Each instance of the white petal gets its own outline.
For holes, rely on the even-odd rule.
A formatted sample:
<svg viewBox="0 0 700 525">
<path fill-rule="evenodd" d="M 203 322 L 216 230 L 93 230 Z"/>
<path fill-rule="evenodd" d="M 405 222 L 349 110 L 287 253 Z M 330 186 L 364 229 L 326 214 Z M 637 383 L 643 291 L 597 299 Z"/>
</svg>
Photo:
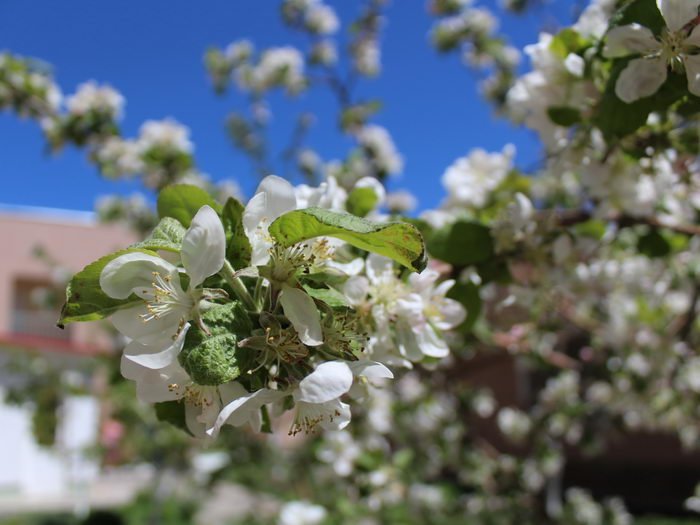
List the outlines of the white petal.
<svg viewBox="0 0 700 525">
<path fill-rule="evenodd" d="M 258 187 L 255 196 L 251 198 L 243 214 L 243 222 L 246 232 L 251 232 L 256 229 L 264 219 L 269 227 L 269 224 L 281 215 L 289 211 L 296 209 L 296 199 L 293 186 L 289 182 L 282 178 L 271 175 L 262 180 Z"/>
<path fill-rule="evenodd" d="M 420 274 L 416 273 L 412 273 L 409 277 L 409 282 L 414 290 L 420 292 L 428 290 L 432 287 L 439 277 L 439 273 L 436 271 L 428 268 L 422 271 Z"/>
<path fill-rule="evenodd" d="M 355 276 L 359 274 L 364 268 L 364 259 L 360 258 L 357 258 L 348 263 L 341 263 L 330 260 L 326 262 L 326 266 L 334 269 L 339 270 L 348 276 Z"/>
<path fill-rule="evenodd" d="M 417 336 L 413 330 L 411 325 L 405 321 L 401 321 L 396 324 L 397 341 L 400 354 L 411 361 L 420 361 L 423 357 L 423 352 L 417 341 Z"/>
<path fill-rule="evenodd" d="M 384 378 L 393 379 L 394 375 L 386 366 L 378 362 L 365 360 L 349 362 L 348 365 L 355 376 L 362 376 L 371 379 L 379 379 Z"/>
<path fill-rule="evenodd" d="M 157 346 L 164 348 L 172 343 L 172 337 L 177 333 L 181 320 L 189 313 L 184 309 L 175 309 L 163 316 L 145 321 L 143 316 L 150 315 L 145 303 L 131 308 L 116 311 L 110 318 L 115 327 L 118 331 L 131 339 L 136 340 L 143 344 Z"/>
<path fill-rule="evenodd" d="M 194 436 L 201 439 L 208 437 L 206 425 L 201 420 L 202 407 L 193 405 L 189 403 L 185 403 L 185 420 L 187 427 Z"/>
<path fill-rule="evenodd" d="M 615 89 L 616 95 L 623 101 L 627 103 L 631 103 L 642 98 L 655 94 L 667 78 L 667 68 L 665 62 L 661 59 L 648 59 L 641 58 L 630 61 L 618 78 Z"/>
<path fill-rule="evenodd" d="M 196 214 L 183 239 L 181 255 L 182 262 L 190 278 L 190 290 L 200 285 L 206 278 L 219 272 L 223 266 L 226 252 L 226 238 L 222 223 L 215 211 L 210 206 L 203 206 Z"/>
<path fill-rule="evenodd" d="M 247 423 L 251 423 L 251 426 L 258 427 L 253 429 L 259 432 L 259 418 L 257 414 L 262 406 L 272 402 L 284 396 L 282 392 L 266 389 L 262 389 L 252 393 L 248 393 L 239 383 L 233 382 L 219 387 L 225 405 L 219 414 L 214 424 L 207 432 L 210 436 L 215 437 L 219 433 L 222 426 L 228 424 L 235 426 L 241 426 Z"/>
<path fill-rule="evenodd" d="M 343 293 L 352 305 L 358 305 L 364 302 L 367 298 L 369 287 L 369 280 L 363 276 L 355 276 L 347 280 L 343 286 Z"/>
<path fill-rule="evenodd" d="M 434 290 L 432 295 L 435 297 L 444 297 L 455 284 L 456 281 L 452 279 L 448 279 L 439 284 Z"/>
<path fill-rule="evenodd" d="M 564 65 L 567 71 L 572 75 L 579 78 L 583 77 L 585 70 L 585 60 L 580 56 L 574 53 L 570 53 L 566 58 L 564 62 Z"/>
<path fill-rule="evenodd" d="M 351 420 L 351 413 L 349 405 L 338 400 L 334 400 L 325 405 L 332 416 L 322 419 L 319 425 L 326 430 L 342 430 L 348 425 Z"/>
<path fill-rule="evenodd" d="M 434 330 L 431 326 L 428 325 L 416 333 L 416 341 L 423 354 L 430 357 L 439 358 L 445 358 L 449 353 L 449 348 L 447 344 Z"/>
<path fill-rule="evenodd" d="M 439 308 L 441 316 L 441 319 L 431 319 L 437 327 L 442 330 L 449 330 L 461 324 L 466 318 L 467 313 L 463 305 L 457 301 L 447 298 L 443 298 L 439 304 Z"/>
<path fill-rule="evenodd" d="M 616 27 L 609 31 L 607 35 L 606 45 L 603 51 L 603 55 L 608 58 L 614 58 L 626 56 L 633 54 L 646 54 L 652 51 L 660 48 L 660 44 L 649 29 L 638 24 L 633 24 Z"/>
<path fill-rule="evenodd" d="M 310 346 L 317 346 L 323 343 L 323 336 L 320 321 L 320 315 L 316 306 L 312 298 L 305 291 L 285 285 L 279 296 L 279 300 L 285 314 L 294 327 L 303 343 Z"/>
<path fill-rule="evenodd" d="M 366 273 L 371 282 L 377 282 L 382 280 L 388 276 L 394 275 L 394 268 L 392 260 L 386 257 L 372 253 L 368 257 L 366 263 Z"/>
<path fill-rule="evenodd" d="M 686 56 L 684 60 L 685 67 L 688 80 L 688 89 L 693 95 L 700 96 L 700 55 L 693 55 L 691 56 Z"/>
<path fill-rule="evenodd" d="M 165 348 L 161 346 L 144 345 L 137 341 L 133 341 L 127 345 L 124 351 L 124 356 L 129 360 L 143 367 L 151 369 L 162 369 L 172 364 L 177 358 L 183 346 L 185 337 L 190 326 L 189 323 L 185 325 L 175 341 L 170 340 L 171 344 Z"/>
<path fill-rule="evenodd" d="M 252 248 L 251 265 L 258 266 L 266 264 L 269 259 L 269 249 L 271 245 L 267 231 L 270 224 L 281 215 L 289 211 L 296 209 L 297 205 L 294 189 L 286 180 L 276 176 L 267 176 L 260 184 L 254 196 L 249 201 L 243 213 L 243 221 L 244 229 L 251 243 Z"/>
<path fill-rule="evenodd" d="M 696 0 L 657 0 L 657 5 L 663 16 L 669 29 L 674 32 L 679 30 L 698 16 L 698 7 L 700 3 Z"/>
<path fill-rule="evenodd" d="M 314 404 L 325 403 L 338 398 L 349 391 L 352 385 L 353 379 L 353 374 L 349 367 L 345 362 L 339 361 L 332 361 L 320 364 L 311 374 L 306 377 L 299 383 L 298 388 L 294 395 L 295 400 Z"/>
<path fill-rule="evenodd" d="M 185 387 L 191 381 L 186 372 L 176 361 L 167 367 L 160 370 L 153 370 L 141 366 L 122 355 L 121 364 L 121 370 L 122 376 L 136 382 L 138 398 L 142 401 L 152 403 L 175 400 L 180 398 Z"/>
<path fill-rule="evenodd" d="M 126 299 L 133 293 L 145 298 L 144 295 L 149 296 L 153 281 L 153 272 L 159 272 L 164 278 L 168 276 L 175 282 L 179 282 L 177 268 L 162 258 L 139 252 L 135 252 L 122 255 L 109 262 L 103 269 L 100 276 L 100 286 L 106 295 L 116 299 Z"/>
</svg>

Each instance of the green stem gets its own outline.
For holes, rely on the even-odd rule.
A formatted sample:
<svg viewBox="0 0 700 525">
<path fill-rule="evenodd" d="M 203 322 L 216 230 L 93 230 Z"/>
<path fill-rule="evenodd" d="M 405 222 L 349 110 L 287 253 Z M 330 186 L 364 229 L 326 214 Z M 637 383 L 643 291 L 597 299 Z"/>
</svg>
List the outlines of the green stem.
<svg viewBox="0 0 700 525">
<path fill-rule="evenodd" d="M 248 310 L 258 312 L 258 307 L 240 278 L 236 276 L 233 268 L 229 261 L 225 261 L 222 269 L 220 273 L 222 276 L 231 287 L 234 293 L 243 303 Z"/>
</svg>

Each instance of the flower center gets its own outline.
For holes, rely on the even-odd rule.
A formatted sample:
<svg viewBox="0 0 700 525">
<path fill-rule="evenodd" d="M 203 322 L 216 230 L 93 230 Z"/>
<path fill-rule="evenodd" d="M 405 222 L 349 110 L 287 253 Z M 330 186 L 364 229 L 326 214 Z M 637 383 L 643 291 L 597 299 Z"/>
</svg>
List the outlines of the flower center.
<svg viewBox="0 0 700 525">
<path fill-rule="evenodd" d="M 684 31 L 665 31 L 661 37 L 661 57 L 674 71 L 683 66 L 681 56 L 685 51 L 685 46 L 684 44 L 687 37 Z"/>
<path fill-rule="evenodd" d="M 194 306 L 194 302 L 190 296 L 181 290 L 179 286 L 174 283 L 170 275 L 161 276 L 160 272 L 153 271 L 152 294 L 152 298 L 146 301 L 147 313 L 140 316 L 145 323 L 154 319 L 159 319 L 175 311 L 180 310 L 188 311 Z"/>
<path fill-rule="evenodd" d="M 287 282 L 297 271 L 301 270 L 306 273 L 310 272 L 312 267 L 331 258 L 332 254 L 332 250 L 325 239 L 310 244 L 304 243 L 297 244 L 289 248 L 282 248 L 276 245 L 271 250 L 271 274 L 272 280 L 279 282 Z"/>
<path fill-rule="evenodd" d="M 297 401 L 297 411 L 295 419 L 287 435 L 295 436 L 303 431 L 307 435 L 314 432 L 317 426 L 326 419 L 332 423 L 336 417 L 340 417 L 341 413 L 335 408 L 330 409 L 322 404 L 309 403 Z"/>
</svg>

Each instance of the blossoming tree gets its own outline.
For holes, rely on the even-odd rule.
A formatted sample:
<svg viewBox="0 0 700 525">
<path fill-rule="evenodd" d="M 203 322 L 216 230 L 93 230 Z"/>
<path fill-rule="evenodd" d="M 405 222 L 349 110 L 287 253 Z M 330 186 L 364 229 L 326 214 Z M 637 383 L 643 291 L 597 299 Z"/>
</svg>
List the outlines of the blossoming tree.
<svg viewBox="0 0 700 525">
<path fill-rule="evenodd" d="M 597 504 L 585 490 L 561 487 L 567 462 L 579 453 L 601 453 L 613 434 L 647 430 L 673 434 L 689 451 L 700 445 L 700 358 L 697 353 L 700 181 L 698 119 L 700 108 L 700 2 L 689 0 L 593 0 L 573 23 L 525 48 L 532 70 L 518 77 L 514 71 L 520 54 L 497 33 L 494 14 L 465 0 L 433 0 L 428 7 L 437 20 L 430 39 L 440 52 L 462 51 L 466 64 L 483 72 L 483 93 L 503 115 L 537 132 L 547 158 L 532 174 L 516 169 L 513 146 L 491 154 L 477 148 L 445 169 L 445 202 L 415 218 L 402 217 L 415 200 L 405 193 L 387 194 L 382 182 L 402 169 L 403 160 L 387 129 L 370 123 L 380 104 L 354 99 L 355 80 L 380 74 L 383 0 L 370 0 L 353 25 L 345 62 L 334 38 L 342 26 L 332 7 L 318 0 L 283 0 L 281 15 L 290 28 L 308 34 L 308 50 L 282 46 L 258 51 L 246 40 L 206 52 L 206 65 L 216 92 L 239 89 L 250 103 L 229 116 L 228 127 L 234 146 L 247 155 L 262 179 L 254 196 L 243 203 L 228 186 L 208 183 L 197 170 L 186 127 L 172 121 L 145 122 L 137 139 L 121 137 L 117 125 L 124 99 L 112 88 L 88 82 L 63 103 L 52 78 L 28 60 L 7 54 L 0 59 L 0 105 L 39 120 L 51 147 L 84 146 L 104 177 L 139 176 L 157 195 L 157 216 L 144 205 L 113 200 L 102 207 L 104 218 L 128 218 L 146 239 L 89 265 L 70 279 L 60 324 L 108 319 L 129 340 L 121 357 L 121 375 L 135 384 L 138 398 L 154 405 L 158 417 L 199 439 L 216 442 L 235 432 L 302 434 L 308 446 L 279 453 L 279 441 L 268 439 L 262 468 L 275 466 L 277 479 L 252 488 L 293 499 L 280 512 L 279 523 L 465 523 L 629 523 L 632 518 L 619 498 Z M 272 162 L 264 131 L 269 124 L 267 95 L 279 89 L 292 97 L 315 82 L 328 87 L 338 100 L 340 130 L 356 144 L 345 159 L 326 162 L 304 143 L 309 115 L 300 118 L 285 157 L 309 183 L 296 185 L 270 173 Z M 480 361 L 504 357 L 515 363 L 514 381 L 533 385 L 517 405 L 494 396 L 493 386 L 478 382 Z M 494 446 L 482 433 L 486 419 L 494 423 L 503 446 Z M 700 509 L 691 487 L 682 496 L 691 510 Z M 511 2 L 510 9 L 525 9 L 527 2 Z"/>
</svg>

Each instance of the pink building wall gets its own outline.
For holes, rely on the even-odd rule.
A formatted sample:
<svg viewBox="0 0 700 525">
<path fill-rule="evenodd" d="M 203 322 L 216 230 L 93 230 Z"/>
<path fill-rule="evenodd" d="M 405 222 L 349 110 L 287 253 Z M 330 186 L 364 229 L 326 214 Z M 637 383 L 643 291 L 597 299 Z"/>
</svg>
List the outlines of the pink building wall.
<svg viewBox="0 0 700 525">
<path fill-rule="evenodd" d="M 40 247 L 53 259 L 70 272 L 75 272 L 96 259 L 111 252 L 125 248 L 136 240 L 134 234 L 121 227 L 100 225 L 91 218 L 91 214 L 29 208 L 16 210 L 0 210 L 0 335 L 5 336 L 12 333 L 14 301 L 14 287 L 18 279 L 41 281 L 52 281 L 49 267 L 34 255 L 35 248 Z M 72 342 L 84 345 L 100 344 L 103 340 L 99 331 L 88 325 L 76 324 L 71 335 Z"/>
</svg>

